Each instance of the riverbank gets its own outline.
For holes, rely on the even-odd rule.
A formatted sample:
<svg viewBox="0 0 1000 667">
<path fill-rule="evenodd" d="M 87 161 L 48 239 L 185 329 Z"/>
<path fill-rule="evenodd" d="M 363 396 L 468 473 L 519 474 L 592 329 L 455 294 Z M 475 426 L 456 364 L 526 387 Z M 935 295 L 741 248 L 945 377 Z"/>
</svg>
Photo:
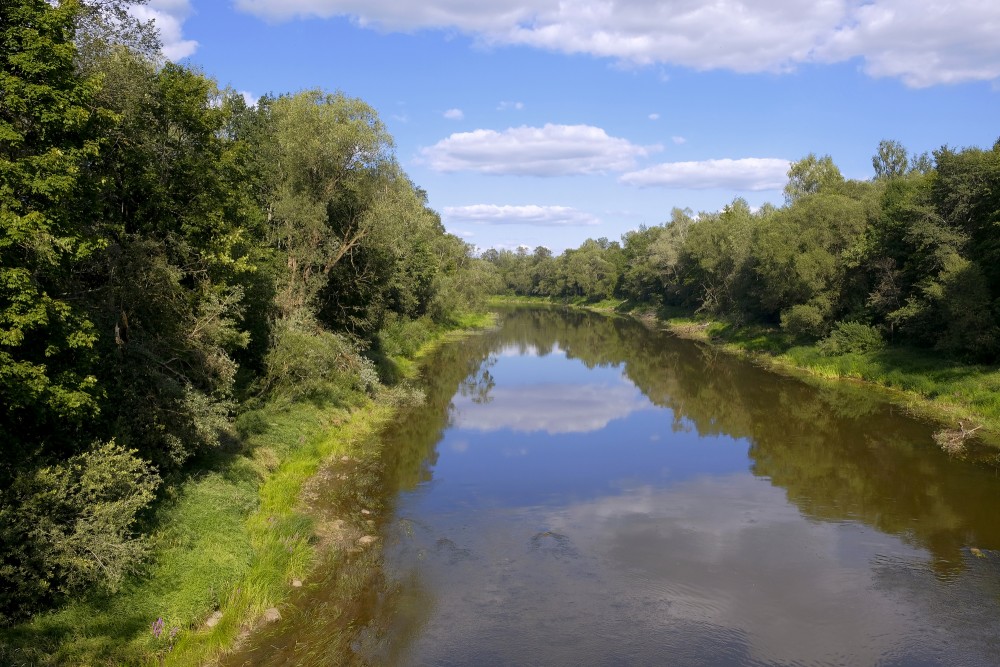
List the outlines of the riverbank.
<svg viewBox="0 0 1000 667">
<path fill-rule="evenodd" d="M 698 318 L 674 312 L 660 311 L 619 300 L 588 302 L 583 299 L 568 302 L 546 298 L 494 297 L 493 304 L 552 304 L 631 316 L 653 327 L 664 328 L 681 337 L 697 340 L 780 372 L 791 373 L 817 380 L 865 383 L 887 391 L 893 401 L 910 411 L 941 422 L 940 443 L 945 447 L 959 445 L 969 432 L 991 445 L 1000 446 L 1000 368 L 955 362 L 935 356 L 932 351 L 913 348 L 889 347 L 874 351 L 831 354 L 820 349 L 819 345 L 801 345 L 778 328 L 759 326 L 739 326 L 706 318 Z"/>
<path fill-rule="evenodd" d="M 380 454 L 377 432 L 404 405 L 416 398 L 406 382 L 415 375 L 421 358 L 446 341 L 493 324 L 492 315 L 466 316 L 448 330 L 428 331 L 426 341 L 410 341 L 409 355 L 383 361 L 392 366 L 393 387 L 381 387 L 371 396 L 358 395 L 327 400 L 272 401 L 238 416 L 232 444 L 210 460 L 198 461 L 191 476 L 156 507 L 153 551 L 146 570 L 128 580 L 117 594 L 92 595 L 0 633 L 0 665 L 75 665 L 122 664 L 199 665 L 217 660 L 255 626 L 280 614 L 279 605 L 305 580 L 325 550 L 343 544 L 329 538 L 322 521 L 311 510 L 306 485 L 328 460 L 345 460 L 361 475 Z"/>
</svg>

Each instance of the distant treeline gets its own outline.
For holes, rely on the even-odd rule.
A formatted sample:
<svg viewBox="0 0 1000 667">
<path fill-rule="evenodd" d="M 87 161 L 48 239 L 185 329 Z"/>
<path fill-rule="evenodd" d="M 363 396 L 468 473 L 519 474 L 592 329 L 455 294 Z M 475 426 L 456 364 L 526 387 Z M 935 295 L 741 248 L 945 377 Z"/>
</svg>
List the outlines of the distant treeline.
<svg viewBox="0 0 1000 667">
<path fill-rule="evenodd" d="M 540 246 L 533 253 L 489 250 L 482 255 L 498 269 L 508 294 L 592 299 L 618 298 L 658 307 L 674 307 L 742 323 L 771 323 L 804 340 L 819 340 L 831 350 L 870 349 L 888 342 L 926 347 L 955 358 L 992 363 L 1000 361 L 1000 140 L 990 150 L 942 148 L 932 153 L 912 156 L 896 141 L 882 141 L 873 157 L 874 178 L 866 181 L 846 180 L 829 156 L 810 155 L 790 167 L 784 207 L 765 205 L 755 212 L 739 197 L 719 212 L 693 214 L 691 210 L 674 208 L 669 223 L 628 232 L 619 241 L 591 240 L 556 257 Z"/>
<path fill-rule="evenodd" d="M 392 139 L 373 109 L 358 99 L 316 90 L 260 99 L 254 106 L 193 68 L 157 61 L 158 42 L 153 28 L 130 17 L 124 0 L 11 0 L 0 7 L 0 624 L 10 623 L 93 586 L 113 589 L 146 554 L 150 503 L 198 466 L 198 457 L 224 446 L 239 447 L 229 423 L 245 402 L 308 397 L 334 401 L 374 389 L 390 368 L 386 362 L 415 335 L 481 303 L 495 273 L 460 239 L 449 234 L 394 158 Z"/>
</svg>

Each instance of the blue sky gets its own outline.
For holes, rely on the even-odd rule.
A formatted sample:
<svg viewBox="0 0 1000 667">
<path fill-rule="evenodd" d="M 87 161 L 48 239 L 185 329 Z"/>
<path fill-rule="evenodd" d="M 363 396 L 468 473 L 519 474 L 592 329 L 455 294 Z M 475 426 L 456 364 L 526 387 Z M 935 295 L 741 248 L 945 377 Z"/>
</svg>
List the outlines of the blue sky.
<svg viewBox="0 0 1000 667">
<path fill-rule="evenodd" d="M 991 146 L 1000 133 L 1000 3 L 990 0 L 944 2 L 923 0 L 441 0 L 152 0 L 140 12 L 158 21 L 168 58 L 200 67 L 220 83 L 254 96 L 320 88 L 359 97 L 375 107 L 395 138 L 398 158 L 415 183 L 424 188 L 449 231 L 482 248 L 545 245 L 558 252 L 589 237 L 617 239 L 627 230 L 668 221 L 672 206 L 713 212 L 740 195 L 756 206 L 769 201 L 780 205 L 787 164 L 811 152 L 831 155 L 846 177 L 866 179 L 872 175 L 871 156 L 881 138 L 896 139 L 916 153 L 943 146 Z"/>
</svg>

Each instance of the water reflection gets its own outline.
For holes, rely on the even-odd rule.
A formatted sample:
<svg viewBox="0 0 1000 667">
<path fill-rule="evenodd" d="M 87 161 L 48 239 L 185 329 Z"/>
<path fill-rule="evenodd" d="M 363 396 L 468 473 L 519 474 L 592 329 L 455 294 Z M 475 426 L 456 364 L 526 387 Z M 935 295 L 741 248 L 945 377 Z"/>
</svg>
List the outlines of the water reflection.
<svg viewBox="0 0 1000 667">
<path fill-rule="evenodd" d="M 592 384 L 574 385 L 547 383 L 525 387 L 500 388 L 492 392 L 490 408 L 483 410 L 467 410 L 457 401 L 453 425 L 457 427 L 485 431 L 505 429 L 521 432 L 543 431 L 550 434 L 581 433 L 603 429 L 612 420 L 622 418 L 648 407 L 648 402 L 632 386 Z"/>
<path fill-rule="evenodd" d="M 385 435 L 392 453 L 382 473 L 393 491 L 380 518 L 385 548 L 371 578 L 370 602 L 358 609 L 353 650 L 323 660 L 377 665 L 564 664 L 930 664 L 975 665 L 992 663 L 1000 647 L 1000 524 L 993 516 L 1000 483 L 988 452 L 979 462 L 951 460 L 931 443 L 931 425 L 909 419 L 871 393 L 852 389 L 816 389 L 620 319 L 545 309 L 506 312 L 499 330 L 441 349 L 426 371 L 427 405 L 399 420 Z M 323 623 L 289 623 L 265 640 L 278 649 L 255 654 L 256 664 L 283 664 L 325 641 Z"/>
</svg>

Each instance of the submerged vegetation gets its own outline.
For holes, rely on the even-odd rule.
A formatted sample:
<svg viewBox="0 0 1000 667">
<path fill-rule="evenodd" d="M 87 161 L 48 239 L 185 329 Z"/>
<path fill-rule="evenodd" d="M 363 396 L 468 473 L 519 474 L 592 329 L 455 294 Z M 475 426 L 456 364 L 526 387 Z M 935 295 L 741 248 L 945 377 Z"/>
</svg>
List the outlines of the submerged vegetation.
<svg viewBox="0 0 1000 667">
<path fill-rule="evenodd" d="M 1000 370 L 1000 234 L 1000 140 L 991 149 L 942 147 L 931 155 L 910 156 L 900 143 L 883 140 L 872 160 L 876 176 L 868 181 L 846 180 L 829 157 L 809 155 L 791 166 L 783 207 L 766 205 L 755 211 L 740 197 L 717 213 L 674 208 L 669 222 L 627 233 L 620 241 L 590 240 L 555 257 L 545 248 L 484 252 L 500 274 L 505 294 L 653 312 L 691 330 L 690 317 L 702 323 L 700 331 L 738 349 L 777 356 L 779 362 L 811 369 L 823 375 L 859 378 L 912 392 L 950 407 L 968 431 L 971 418 L 1000 433 Z"/>
<path fill-rule="evenodd" d="M 492 269 L 445 228 L 395 159 L 392 140 L 373 108 L 344 94 L 313 90 L 263 98 L 253 105 L 194 69 L 158 61 L 153 27 L 128 17 L 127 2 L 16 0 L 0 8 L 0 395 L 0 661 L 18 663 L 142 662 L 158 655 L 202 657 L 228 641 L 309 566 L 312 550 L 309 518 L 295 507 L 302 482 L 326 456 L 356 452 L 379 419 L 407 393 L 395 388 L 422 344 L 447 329 L 464 325 L 492 289 Z M 195 630 L 217 609 L 229 609 L 205 639 Z"/>
</svg>

